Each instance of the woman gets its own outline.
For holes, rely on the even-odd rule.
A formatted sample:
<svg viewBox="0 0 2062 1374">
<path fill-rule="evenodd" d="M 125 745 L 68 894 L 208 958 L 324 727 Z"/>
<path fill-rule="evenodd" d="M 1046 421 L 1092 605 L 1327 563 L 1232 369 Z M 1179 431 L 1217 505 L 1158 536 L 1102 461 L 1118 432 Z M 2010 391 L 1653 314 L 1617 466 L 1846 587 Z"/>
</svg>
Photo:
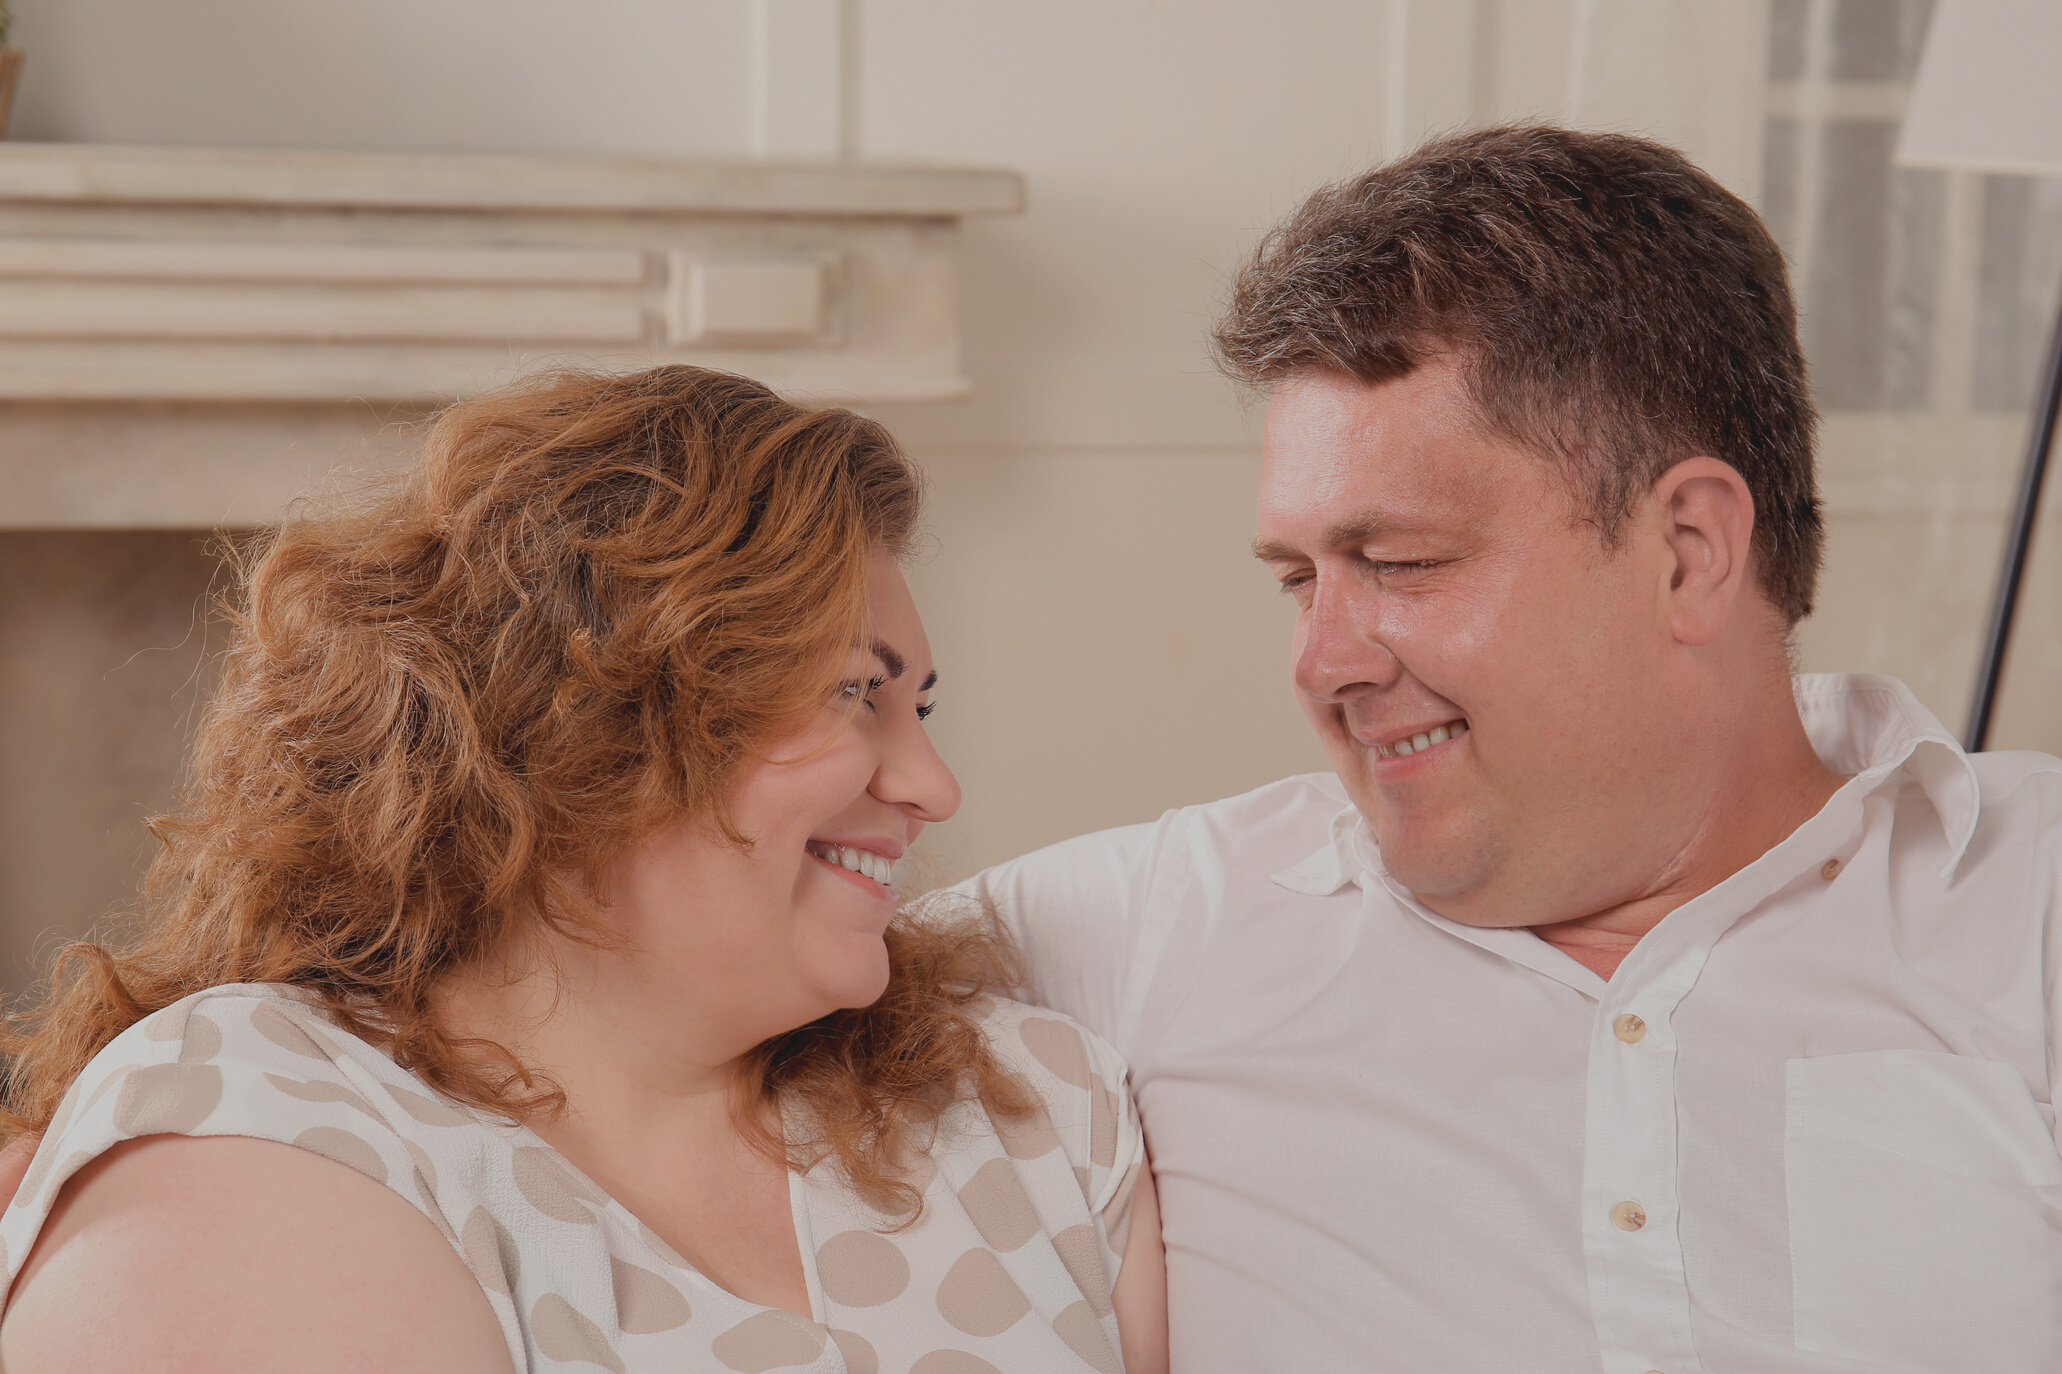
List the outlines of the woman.
<svg viewBox="0 0 2062 1374">
<path fill-rule="evenodd" d="M 1164 1282 L 1150 1175 L 1116 1055 L 1068 1021 L 992 995 L 1011 984 L 1009 948 L 988 924 L 897 915 L 891 873 L 920 829 L 957 808 L 958 788 L 923 734 L 937 674 L 897 563 L 918 519 L 918 482 L 884 430 L 843 410 L 802 411 L 743 378 L 676 366 L 627 377 L 559 376 L 447 411 L 408 486 L 367 509 L 290 521 L 255 559 L 222 684 L 199 741 L 187 811 L 161 824 L 152 918 L 133 950 L 70 949 L 45 1006 L 13 1037 L 8 1127 L 44 1138 L 0 1230 L 11 1287 L 0 1347 L 9 1374 L 108 1369 L 499 1371 L 588 1363 L 605 1369 L 895 1371 L 948 1374 L 1164 1366 Z"/>
</svg>

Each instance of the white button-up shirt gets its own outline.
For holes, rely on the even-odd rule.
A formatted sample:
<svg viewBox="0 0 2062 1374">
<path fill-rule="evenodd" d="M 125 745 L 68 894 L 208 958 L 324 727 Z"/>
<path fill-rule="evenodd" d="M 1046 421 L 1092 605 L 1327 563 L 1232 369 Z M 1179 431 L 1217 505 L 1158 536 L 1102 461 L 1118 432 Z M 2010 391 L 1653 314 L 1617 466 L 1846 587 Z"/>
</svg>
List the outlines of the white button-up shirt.
<svg viewBox="0 0 2062 1374">
<path fill-rule="evenodd" d="M 990 870 L 968 885 L 1001 911 L 1026 947 L 1036 997 L 1092 1026 L 1130 1059 L 1166 1217 L 1176 1374 L 1342 1371 L 1789 1374 L 1870 1370 L 2051 1374 L 2062 1369 L 2062 1158 L 2054 1134 L 2062 948 L 2062 761 L 2033 753 L 1968 756 L 1901 684 L 1881 677 L 1801 677 L 1796 696 L 1815 748 L 1848 781 L 1815 817 L 1753 864 L 1669 914 L 1606 981 L 1524 929 L 1475 929 L 1436 916 L 1386 873 L 1369 831 L 1330 775 L 1303 776 L 1147 824 L 1081 837 Z"/>
</svg>

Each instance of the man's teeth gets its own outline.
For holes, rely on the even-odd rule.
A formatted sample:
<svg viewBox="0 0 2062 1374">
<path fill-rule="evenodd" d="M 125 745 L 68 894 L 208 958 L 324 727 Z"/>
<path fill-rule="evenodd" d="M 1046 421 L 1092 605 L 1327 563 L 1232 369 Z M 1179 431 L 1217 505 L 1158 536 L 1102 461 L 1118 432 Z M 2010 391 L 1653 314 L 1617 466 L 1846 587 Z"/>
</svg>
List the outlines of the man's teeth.
<svg viewBox="0 0 2062 1374">
<path fill-rule="evenodd" d="M 1459 719 L 1387 745 L 1378 745 L 1376 751 L 1379 757 L 1386 758 L 1404 757 L 1465 733 L 1469 727 L 1466 719 Z"/>
<path fill-rule="evenodd" d="M 848 846 L 816 842 L 811 842 L 807 847 L 810 853 L 827 862 L 861 874 L 885 886 L 892 884 L 894 861 L 876 853 Z"/>
</svg>

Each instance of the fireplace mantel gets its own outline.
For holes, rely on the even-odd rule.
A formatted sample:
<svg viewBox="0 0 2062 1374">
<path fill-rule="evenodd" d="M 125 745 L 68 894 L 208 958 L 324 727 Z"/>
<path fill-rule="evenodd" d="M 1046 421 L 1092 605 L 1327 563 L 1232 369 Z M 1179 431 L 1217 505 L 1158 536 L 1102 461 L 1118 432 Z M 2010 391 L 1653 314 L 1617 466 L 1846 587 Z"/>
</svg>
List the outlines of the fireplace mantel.
<svg viewBox="0 0 2062 1374">
<path fill-rule="evenodd" d="M 0 144 L 0 399 L 52 401 L 440 402 L 560 361 L 624 368 L 683 360 L 745 372 L 791 392 L 855 400 L 910 400 L 958 396 L 955 254 L 960 219 L 1021 209 L 1022 179 L 1006 170 L 839 163 L 808 164 Z"/>
<path fill-rule="evenodd" d="M 958 366 L 957 242 L 963 217 L 1020 210 L 1023 182 L 1008 170 L 829 162 L 809 164 L 0 144 L 0 529 L 246 527 L 275 521 L 296 497 L 406 462 L 420 436 L 416 422 L 445 403 L 558 364 L 625 370 L 678 360 L 743 372 L 801 398 L 843 403 L 951 398 L 968 390 Z"/>
</svg>

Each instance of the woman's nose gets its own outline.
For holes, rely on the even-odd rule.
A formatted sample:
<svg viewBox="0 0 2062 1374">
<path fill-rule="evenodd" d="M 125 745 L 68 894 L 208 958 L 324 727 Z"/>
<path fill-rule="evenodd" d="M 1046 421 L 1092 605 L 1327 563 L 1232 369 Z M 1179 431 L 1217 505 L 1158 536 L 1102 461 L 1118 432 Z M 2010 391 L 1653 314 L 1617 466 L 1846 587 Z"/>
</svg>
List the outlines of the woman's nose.
<svg viewBox="0 0 2062 1374">
<path fill-rule="evenodd" d="M 884 752 L 876 780 L 874 792 L 881 800 L 909 809 L 915 819 L 927 823 L 946 820 L 958 810 L 962 796 L 960 786 L 921 725 L 913 721 L 897 730 Z"/>
</svg>

